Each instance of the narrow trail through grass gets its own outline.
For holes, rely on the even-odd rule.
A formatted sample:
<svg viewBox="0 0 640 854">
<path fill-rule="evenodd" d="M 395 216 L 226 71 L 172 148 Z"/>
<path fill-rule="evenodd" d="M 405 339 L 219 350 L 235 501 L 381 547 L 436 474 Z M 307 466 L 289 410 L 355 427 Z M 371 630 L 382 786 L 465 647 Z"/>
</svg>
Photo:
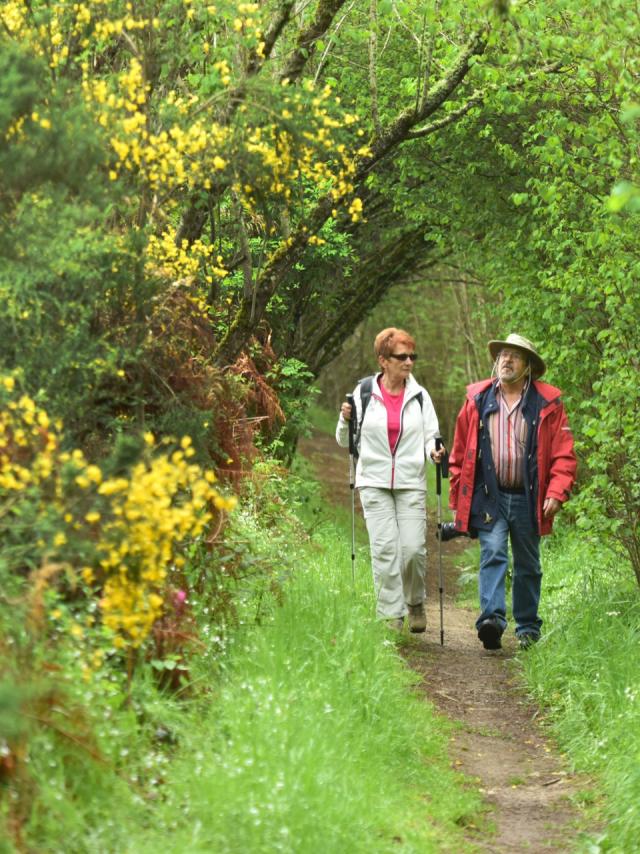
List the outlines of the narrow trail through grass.
<svg viewBox="0 0 640 854">
<path fill-rule="evenodd" d="M 128 845 L 112 849 L 126 854 L 150 854 L 161 849 L 182 854 L 201 854 L 245 852 L 299 854 L 394 852 L 414 854 L 467 851 L 465 828 L 482 817 L 481 800 L 447 759 L 449 726 L 421 697 L 416 674 L 405 667 L 386 629 L 369 614 L 369 591 L 363 583 L 355 586 L 341 568 L 350 561 L 348 545 L 336 537 L 336 526 L 324 522 L 309 539 L 289 543 L 299 558 L 281 599 L 274 598 L 259 625 L 249 620 L 230 634 L 223 675 L 201 708 L 201 719 L 180 720 L 173 736 L 181 748 L 171 761 L 171 772 L 153 809 L 153 820 L 129 836 Z"/>
<path fill-rule="evenodd" d="M 469 776 L 480 792 L 489 810 L 491 831 L 467 828 L 468 842 L 485 851 L 510 850 L 533 852 L 588 850 L 583 804 L 590 801 L 589 781 L 569 772 L 567 764 L 547 734 L 538 709 L 525 694 L 514 636 L 505 636 L 504 650 L 487 653 L 474 635 L 475 612 L 457 605 L 454 598 L 458 590 L 459 565 L 468 542 L 459 539 L 442 546 L 445 573 L 444 646 L 440 646 L 437 547 L 433 534 L 436 518 L 430 509 L 428 576 L 428 627 L 425 635 L 401 635 L 398 647 L 412 669 L 421 676 L 423 696 L 454 724 L 450 745 L 451 765 Z M 301 442 L 299 452 L 311 462 L 330 505 L 350 503 L 347 473 L 348 460 L 344 451 L 337 447 L 332 437 L 316 431 L 312 438 Z M 369 573 L 366 534 L 362 527 L 358 537 L 358 573 Z"/>
</svg>

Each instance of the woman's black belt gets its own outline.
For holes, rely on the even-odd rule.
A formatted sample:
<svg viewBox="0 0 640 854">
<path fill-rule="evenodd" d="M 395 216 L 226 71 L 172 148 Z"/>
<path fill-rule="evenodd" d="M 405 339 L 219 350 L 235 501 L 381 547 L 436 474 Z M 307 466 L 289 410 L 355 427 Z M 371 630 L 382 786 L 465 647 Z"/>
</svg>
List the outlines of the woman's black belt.
<svg viewBox="0 0 640 854">
<path fill-rule="evenodd" d="M 499 486 L 499 491 L 506 494 L 520 494 L 524 495 L 525 491 L 524 487 L 511 487 Z"/>
</svg>

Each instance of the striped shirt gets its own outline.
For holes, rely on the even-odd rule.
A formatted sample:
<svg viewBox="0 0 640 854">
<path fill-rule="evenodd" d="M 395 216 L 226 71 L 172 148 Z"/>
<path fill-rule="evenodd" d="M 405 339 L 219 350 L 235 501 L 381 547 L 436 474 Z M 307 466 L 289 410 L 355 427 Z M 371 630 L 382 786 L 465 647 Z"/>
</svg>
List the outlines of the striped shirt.
<svg viewBox="0 0 640 854">
<path fill-rule="evenodd" d="M 499 486 L 509 489 L 518 489 L 524 487 L 523 473 L 525 453 L 527 438 L 527 423 L 523 416 L 521 405 L 527 386 L 523 390 L 521 396 L 510 409 L 498 385 L 496 389 L 497 411 L 491 414 L 488 419 L 489 432 L 493 459 L 497 478 Z"/>
</svg>

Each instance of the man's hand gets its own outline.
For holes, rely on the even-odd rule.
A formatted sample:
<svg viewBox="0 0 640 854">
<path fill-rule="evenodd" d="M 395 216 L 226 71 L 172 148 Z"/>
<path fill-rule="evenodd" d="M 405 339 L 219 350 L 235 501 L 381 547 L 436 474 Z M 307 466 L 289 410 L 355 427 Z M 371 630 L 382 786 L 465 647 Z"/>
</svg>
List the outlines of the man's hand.
<svg viewBox="0 0 640 854">
<path fill-rule="evenodd" d="M 341 406 L 341 413 L 345 420 L 350 421 L 352 408 L 348 403 L 344 402 Z"/>
<path fill-rule="evenodd" d="M 558 499 L 552 498 L 546 498 L 543 504 L 543 514 L 545 518 L 551 518 L 555 516 L 557 512 L 561 509 L 562 503 Z"/>
</svg>

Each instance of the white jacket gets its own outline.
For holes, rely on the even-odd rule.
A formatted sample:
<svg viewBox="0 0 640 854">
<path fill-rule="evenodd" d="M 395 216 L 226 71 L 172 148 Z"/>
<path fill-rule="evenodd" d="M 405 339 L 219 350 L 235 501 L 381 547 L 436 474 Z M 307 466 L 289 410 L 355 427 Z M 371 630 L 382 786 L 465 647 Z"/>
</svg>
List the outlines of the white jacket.
<svg viewBox="0 0 640 854">
<path fill-rule="evenodd" d="M 387 425 L 387 412 L 378 383 L 379 373 L 374 380 L 371 397 L 366 410 L 361 432 L 355 486 L 359 487 L 400 488 L 426 490 L 425 469 L 425 460 L 435 448 L 435 439 L 439 434 L 438 420 L 429 394 L 411 375 L 407 378 L 400 420 L 400 433 L 393 454 L 390 448 Z M 349 447 L 349 423 L 341 414 L 336 429 L 336 440 L 341 447 Z M 360 421 L 361 405 L 360 384 L 353 392 L 358 421 Z M 421 391 L 423 400 L 422 407 L 416 398 Z"/>
</svg>

